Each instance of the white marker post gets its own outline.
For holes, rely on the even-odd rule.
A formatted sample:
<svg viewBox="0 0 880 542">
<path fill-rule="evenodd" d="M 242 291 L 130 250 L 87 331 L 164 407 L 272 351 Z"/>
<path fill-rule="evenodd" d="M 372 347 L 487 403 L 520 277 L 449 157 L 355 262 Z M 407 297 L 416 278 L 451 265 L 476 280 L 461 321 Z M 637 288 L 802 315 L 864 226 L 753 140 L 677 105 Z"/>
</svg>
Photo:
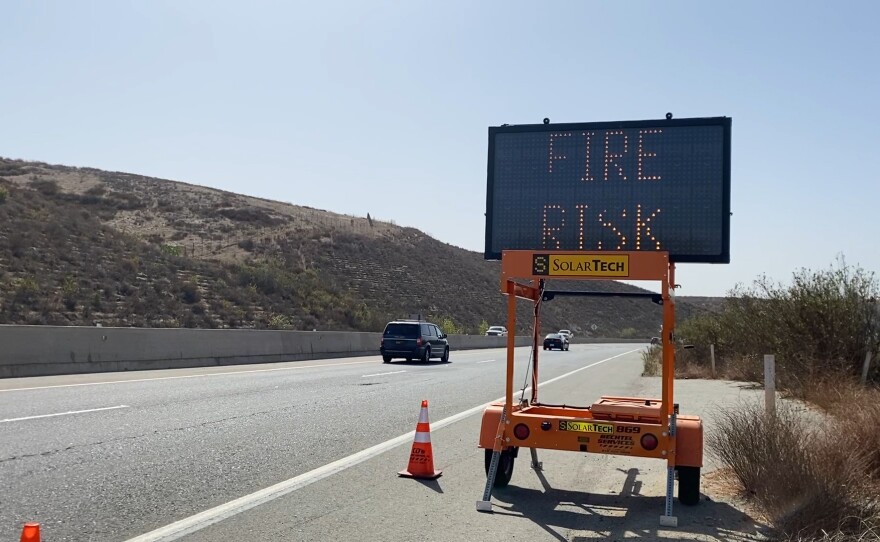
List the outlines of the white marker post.
<svg viewBox="0 0 880 542">
<path fill-rule="evenodd" d="M 710 344 L 710 351 L 711 369 L 712 379 L 716 378 L 716 366 L 715 353 L 714 344 Z"/>
<path fill-rule="evenodd" d="M 868 351 L 866 355 L 865 361 L 863 367 L 861 378 L 861 385 L 867 385 L 867 379 L 869 371 L 872 358 L 872 352 Z"/>
<path fill-rule="evenodd" d="M 775 379 L 776 374 L 775 367 L 775 355 L 764 355 L 764 362 L 765 396 L 765 411 L 772 416 L 775 416 L 775 390 L 776 392 Z"/>
</svg>

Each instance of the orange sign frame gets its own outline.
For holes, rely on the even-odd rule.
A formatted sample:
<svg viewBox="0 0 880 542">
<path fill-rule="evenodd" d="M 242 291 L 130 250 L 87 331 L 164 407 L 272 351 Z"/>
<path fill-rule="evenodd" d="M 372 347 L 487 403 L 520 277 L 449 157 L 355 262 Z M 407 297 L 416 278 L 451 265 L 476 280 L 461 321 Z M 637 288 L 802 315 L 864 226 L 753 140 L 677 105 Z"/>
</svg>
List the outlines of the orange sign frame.
<svg viewBox="0 0 880 542">
<path fill-rule="evenodd" d="M 479 447 L 499 451 L 513 447 L 564 450 L 666 459 L 669 469 L 676 466 L 703 467 L 703 429 L 700 417 L 679 415 L 674 400 L 675 263 L 670 261 L 668 252 L 649 252 L 529 251 L 511 250 L 502 253 L 501 292 L 508 297 L 508 328 L 505 402 L 491 404 L 484 412 Z M 590 407 L 556 407 L 538 403 L 538 347 L 543 280 L 607 280 L 611 278 L 660 281 L 659 301 L 663 305 L 661 398 L 602 397 Z M 532 368 L 532 400 L 514 404 L 513 385 L 517 299 L 529 300 L 535 304 Z M 656 440 L 656 446 L 652 448 L 639 438 L 649 432 Z M 514 430 L 519 425 L 519 436 Z"/>
</svg>

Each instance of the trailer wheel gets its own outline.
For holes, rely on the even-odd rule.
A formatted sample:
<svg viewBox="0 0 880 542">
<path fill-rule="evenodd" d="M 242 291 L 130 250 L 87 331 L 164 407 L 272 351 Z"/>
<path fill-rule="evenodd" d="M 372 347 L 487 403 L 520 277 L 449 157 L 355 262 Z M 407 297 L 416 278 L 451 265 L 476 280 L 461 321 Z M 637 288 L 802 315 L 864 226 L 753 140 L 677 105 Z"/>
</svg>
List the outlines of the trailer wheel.
<svg viewBox="0 0 880 542">
<path fill-rule="evenodd" d="M 511 480 L 515 461 L 514 452 L 513 448 L 500 451 L 499 462 L 493 487 L 499 488 L 507 486 Z M 485 449 L 485 468 L 486 474 L 488 477 L 493 453 L 493 449 Z"/>
<path fill-rule="evenodd" d="M 681 504 L 691 506 L 695 505 L 699 503 L 700 489 L 700 467 L 676 466 L 678 473 L 678 499 Z"/>
</svg>

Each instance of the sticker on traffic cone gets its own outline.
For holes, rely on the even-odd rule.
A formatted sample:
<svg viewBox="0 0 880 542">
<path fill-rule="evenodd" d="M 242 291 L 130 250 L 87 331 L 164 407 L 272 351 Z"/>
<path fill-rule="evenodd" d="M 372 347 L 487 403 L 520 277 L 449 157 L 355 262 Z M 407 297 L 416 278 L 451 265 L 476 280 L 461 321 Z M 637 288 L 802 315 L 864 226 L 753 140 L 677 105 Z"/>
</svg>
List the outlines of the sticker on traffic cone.
<svg viewBox="0 0 880 542">
<path fill-rule="evenodd" d="M 428 415 L 428 404 L 427 400 L 422 400 L 421 409 L 409 460 L 408 468 L 398 473 L 401 476 L 413 478 L 434 479 L 440 476 L 442 471 L 434 471 L 432 448 L 430 437 L 430 431 Z"/>
<path fill-rule="evenodd" d="M 40 523 L 26 523 L 24 527 L 21 535 L 20 542 L 40 542 L 41 538 L 40 533 Z"/>
</svg>

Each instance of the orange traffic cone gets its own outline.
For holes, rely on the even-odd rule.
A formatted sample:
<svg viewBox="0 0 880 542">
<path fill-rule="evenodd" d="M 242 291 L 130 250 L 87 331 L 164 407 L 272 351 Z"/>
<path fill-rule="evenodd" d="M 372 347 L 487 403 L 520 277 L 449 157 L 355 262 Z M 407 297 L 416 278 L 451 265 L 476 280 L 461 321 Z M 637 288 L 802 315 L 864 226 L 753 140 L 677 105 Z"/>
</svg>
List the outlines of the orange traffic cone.
<svg viewBox="0 0 880 542">
<path fill-rule="evenodd" d="M 40 542 L 41 538 L 40 531 L 40 523 L 26 523 L 24 527 L 21 535 L 20 542 Z"/>
<path fill-rule="evenodd" d="M 408 467 L 407 469 L 398 473 L 401 476 L 412 478 L 434 479 L 440 476 L 442 471 L 434 471 L 432 448 L 430 437 L 430 431 L 428 415 L 428 404 L 427 400 L 423 400 L 412 447 Z"/>
</svg>

